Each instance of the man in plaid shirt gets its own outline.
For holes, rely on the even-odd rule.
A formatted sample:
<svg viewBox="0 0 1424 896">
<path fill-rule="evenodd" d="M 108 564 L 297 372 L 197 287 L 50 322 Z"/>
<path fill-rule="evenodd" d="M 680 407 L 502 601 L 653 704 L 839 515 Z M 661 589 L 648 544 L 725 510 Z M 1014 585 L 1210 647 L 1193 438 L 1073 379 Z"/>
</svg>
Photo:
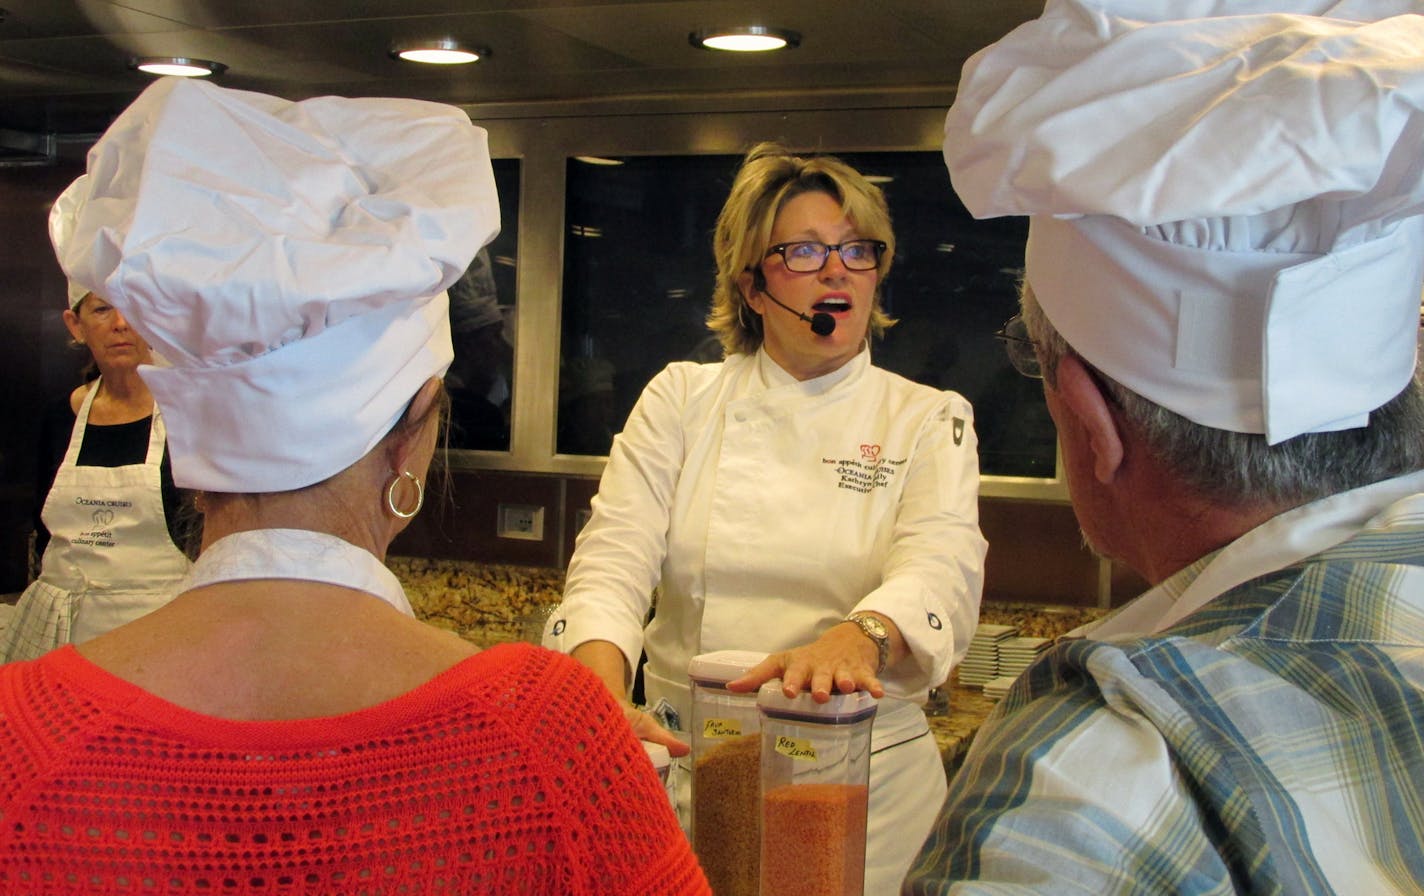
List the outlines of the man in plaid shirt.
<svg viewBox="0 0 1424 896">
<path fill-rule="evenodd" d="M 1042 377 L 1078 519 L 1093 548 L 1140 571 L 1154 587 L 1102 623 L 1058 644 L 1020 679 L 980 732 L 905 886 L 905 893 L 1424 893 L 1424 386 L 1417 367 L 1424 236 L 1424 6 L 1400 0 L 1199 0 L 1190 4 L 1146 4 L 1129 0 L 1050 0 L 1045 13 L 971 59 L 946 124 L 945 155 L 956 190 L 976 216 L 1030 215 L 1023 311 L 1000 335 L 1021 372 Z"/>
</svg>

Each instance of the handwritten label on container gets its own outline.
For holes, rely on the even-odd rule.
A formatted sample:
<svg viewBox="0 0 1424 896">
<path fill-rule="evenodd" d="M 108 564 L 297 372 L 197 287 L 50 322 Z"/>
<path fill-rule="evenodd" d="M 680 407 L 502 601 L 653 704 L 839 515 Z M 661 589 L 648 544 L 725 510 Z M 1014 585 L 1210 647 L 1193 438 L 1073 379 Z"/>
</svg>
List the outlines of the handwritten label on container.
<svg viewBox="0 0 1424 896">
<path fill-rule="evenodd" d="M 777 736 L 775 744 L 775 751 L 794 760 L 815 761 L 817 757 L 816 749 L 812 741 L 782 736 Z"/>
<path fill-rule="evenodd" d="M 704 721 L 702 736 L 708 739 L 717 739 L 739 737 L 743 734 L 740 721 L 736 719 L 710 718 Z"/>
</svg>

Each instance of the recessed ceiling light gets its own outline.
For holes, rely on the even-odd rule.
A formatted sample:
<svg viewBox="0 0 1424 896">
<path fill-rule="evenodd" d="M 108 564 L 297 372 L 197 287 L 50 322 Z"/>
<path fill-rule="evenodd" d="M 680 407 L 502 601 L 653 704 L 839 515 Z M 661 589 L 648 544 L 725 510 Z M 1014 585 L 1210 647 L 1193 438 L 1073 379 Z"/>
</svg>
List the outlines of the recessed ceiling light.
<svg viewBox="0 0 1424 896">
<path fill-rule="evenodd" d="M 762 52 L 800 46 L 800 34 L 791 30 L 752 25 L 721 28 L 705 28 L 693 32 L 688 36 L 691 44 L 700 48 L 739 52 Z"/>
<path fill-rule="evenodd" d="M 489 49 L 465 44 L 453 39 L 444 38 L 432 40 L 411 41 L 395 44 L 389 52 L 393 57 L 419 63 L 443 65 L 452 65 L 473 63 L 490 54 Z"/>
<path fill-rule="evenodd" d="M 130 67 L 149 74 L 164 76 L 191 77 L 206 77 L 222 73 L 228 69 L 224 63 L 194 58 L 174 56 L 168 57 L 158 57 L 136 57 L 130 60 Z"/>
</svg>

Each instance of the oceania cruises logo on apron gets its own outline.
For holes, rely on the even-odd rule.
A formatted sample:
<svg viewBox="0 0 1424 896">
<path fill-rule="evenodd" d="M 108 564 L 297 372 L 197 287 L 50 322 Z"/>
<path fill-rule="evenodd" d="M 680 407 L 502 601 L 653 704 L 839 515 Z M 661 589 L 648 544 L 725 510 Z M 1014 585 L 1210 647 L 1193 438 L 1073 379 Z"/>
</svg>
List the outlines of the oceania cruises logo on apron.
<svg viewBox="0 0 1424 896">
<path fill-rule="evenodd" d="M 822 458 L 823 465 L 832 465 L 838 478 L 838 488 L 869 494 L 874 489 L 886 487 L 906 461 L 906 458 L 894 459 L 881 457 L 881 448 L 880 444 L 862 443 L 859 447 L 859 457 L 845 458 Z"/>
</svg>

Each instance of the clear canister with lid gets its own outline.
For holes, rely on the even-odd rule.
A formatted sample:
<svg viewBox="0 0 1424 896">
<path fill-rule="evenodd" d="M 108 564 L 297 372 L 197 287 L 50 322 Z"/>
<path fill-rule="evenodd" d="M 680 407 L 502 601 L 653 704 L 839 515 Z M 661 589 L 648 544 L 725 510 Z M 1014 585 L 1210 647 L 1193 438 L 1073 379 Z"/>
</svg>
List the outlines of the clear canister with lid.
<svg viewBox="0 0 1424 896">
<path fill-rule="evenodd" d="M 787 699 L 779 679 L 766 682 L 757 693 L 761 717 L 761 829 L 760 896 L 859 896 L 863 895 L 871 734 L 878 701 L 865 691 L 833 695 L 827 703 L 816 703 L 808 691 Z"/>
<path fill-rule="evenodd" d="M 734 693 L 726 690 L 726 683 L 740 677 L 767 657 L 766 653 L 736 650 L 725 650 L 698 655 L 688 664 L 691 691 L 692 843 L 716 896 L 756 896 L 759 886 L 759 855 L 760 717 L 756 692 Z"/>
<path fill-rule="evenodd" d="M 662 744 L 648 741 L 640 741 L 665 791 L 669 797 L 670 802 L 675 808 L 675 801 L 669 788 L 669 783 L 671 760 L 668 748 Z"/>
</svg>

